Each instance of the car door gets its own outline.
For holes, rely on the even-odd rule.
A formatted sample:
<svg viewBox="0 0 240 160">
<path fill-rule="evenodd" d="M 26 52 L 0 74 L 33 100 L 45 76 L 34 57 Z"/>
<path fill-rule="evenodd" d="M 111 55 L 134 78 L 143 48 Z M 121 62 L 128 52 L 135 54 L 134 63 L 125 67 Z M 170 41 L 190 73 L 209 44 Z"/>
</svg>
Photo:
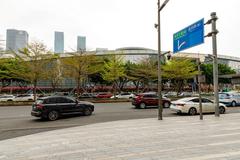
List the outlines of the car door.
<svg viewBox="0 0 240 160">
<path fill-rule="evenodd" d="M 63 113 L 67 113 L 76 112 L 77 110 L 76 106 L 76 102 L 73 100 L 67 97 L 57 97 L 56 100 L 57 98 L 56 102 L 57 106 L 61 111 Z"/>
<path fill-rule="evenodd" d="M 196 98 L 192 99 L 192 100 L 188 102 L 189 108 L 193 107 L 196 108 L 198 113 L 199 113 L 199 98 Z"/>
<path fill-rule="evenodd" d="M 153 94 L 152 96 L 151 94 L 151 100 L 152 106 L 158 106 L 158 95 Z"/>
<path fill-rule="evenodd" d="M 215 110 L 215 108 L 213 102 L 205 98 L 202 98 L 202 104 L 203 112 L 205 113 L 214 112 Z"/>
<path fill-rule="evenodd" d="M 44 104 L 47 109 L 47 110 L 51 111 L 49 110 L 54 110 L 61 111 L 57 106 L 56 101 L 57 103 L 57 99 L 54 97 L 50 97 L 52 98 L 48 98 L 44 100 Z"/>
<path fill-rule="evenodd" d="M 240 102 L 240 94 L 235 94 L 234 96 L 236 100 L 236 103 L 239 104 Z"/>
<path fill-rule="evenodd" d="M 158 104 L 158 99 L 157 95 L 150 94 L 146 94 L 145 96 L 144 94 L 144 101 L 146 105 L 151 106 L 157 106 Z"/>
<path fill-rule="evenodd" d="M 142 100 L 147 106 L 151 106 L 151 102 L 152 104 L 150 95 L 146 94 L 147 95 L 143 95 L 143 100 Z"/>
</svg>

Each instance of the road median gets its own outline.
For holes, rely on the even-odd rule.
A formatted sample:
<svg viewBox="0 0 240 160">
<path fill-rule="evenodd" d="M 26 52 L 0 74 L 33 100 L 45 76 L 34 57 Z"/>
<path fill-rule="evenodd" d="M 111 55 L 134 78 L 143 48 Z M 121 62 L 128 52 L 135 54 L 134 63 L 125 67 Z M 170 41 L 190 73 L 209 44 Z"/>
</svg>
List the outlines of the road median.
<svg viewBox="0 0 240 160">
<path fill-rule="evenodd" d="M 102 99 L 80 99 L 80 101 L 86 101 L 94 103 L 114 103 L 127 102 L 131 102 L 131 99 L 104 99 L 100 98 Z M 31 106 L 33 103 L 33 101 L 8 101 L 6 102 L 0 102 L 0 107 L 15 106 Z"/>
</svg>

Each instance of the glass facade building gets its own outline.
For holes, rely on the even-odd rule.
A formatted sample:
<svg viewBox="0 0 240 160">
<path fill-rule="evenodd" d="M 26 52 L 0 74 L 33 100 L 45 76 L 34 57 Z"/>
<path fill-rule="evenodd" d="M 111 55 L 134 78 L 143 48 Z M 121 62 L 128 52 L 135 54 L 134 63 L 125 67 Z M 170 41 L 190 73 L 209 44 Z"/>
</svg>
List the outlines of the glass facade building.
<svg viewBox="0 0 240 160">
<path fill-rule="evenodd" d="M 77 39 L 77 51 L 86 51 L 86 37 L 82 36 L 78 36 Z"/>
<path fill-rule="evenodd" d="M 54 44 L 54 52 L 57 53 L 64 53 L 64 33 L 62 32 L 55 31 L 54 37 L 55 35 Z"/>
<path fill-rule="evenodd" d="M 18 52 L 18 50 L 23 48 L 27 46 L 28 42 L 28 40 L 29 36 L 27 32 L 22 30 L 9 29 L 7 30 L 6 43 L 6 50 L 11 50 L 17 52 Z"/>
</svg>

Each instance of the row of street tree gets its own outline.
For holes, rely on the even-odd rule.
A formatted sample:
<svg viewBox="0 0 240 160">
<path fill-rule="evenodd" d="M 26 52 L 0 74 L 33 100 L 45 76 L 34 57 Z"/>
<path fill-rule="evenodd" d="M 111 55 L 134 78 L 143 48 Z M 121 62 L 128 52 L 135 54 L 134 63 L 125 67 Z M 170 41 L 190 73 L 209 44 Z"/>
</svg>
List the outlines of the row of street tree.
<svg viewBox="0 0 240 160">
<path fill-rule="evenodd" d="M 155 59 L 150 57 L 142 59 L 137 63 L 135 63 L 128 61 L 124 61 L 124 56 L 111 54 L 102 57 L 97 56 L 93 53 L 79 52 L 75 52 L 61 58 L 59 54 L 55 54 L 48 50 L 45 45 L 39 42 L 33 42 L 23 49 L 18 52 L 20 53 L 9 52 L 16 58 L 4 58 L 0 59 L 0 77 L 1 87 L 8 86 L 13 81 L 20 85 L 26 83 L 33 86 L 33 92 L 36 96 L 37 83 L 41 80 L 47 80 L 51 82 L 52 89 L 55 90 L 62 82 L 63 78 L 71 78 L 75 80 L 76 84 L 76 89 L 78 96 L 82 88 L 82 83 L 87 80 L 96 85 L 99 84 L 104 84 L 112 87 L 114 94 L 122 90 L 127 83 L 131 82 L 135 87 L 137 93 L 141 85 L 148 89 L 150 84 L 157 84 L 157 63 Z M 187 80 L 192 79 L 198 74 L 197 67 L 193 60 L 185 58 L 177 59 L 179 58 L 174 58 L 163 65 L 163 78 L 167 81 L 171 81 L 174 85 L 176 90 L 180 92 Z M 207 83 L 212 83 L 212 64 L 203 64 L 202 67 L 203 74 L 207 75 Z M 235 72 L 233 70 L 225 65 L 221 65 L 220 69 L 220 73 L 226 74 Z"/>
</svg>

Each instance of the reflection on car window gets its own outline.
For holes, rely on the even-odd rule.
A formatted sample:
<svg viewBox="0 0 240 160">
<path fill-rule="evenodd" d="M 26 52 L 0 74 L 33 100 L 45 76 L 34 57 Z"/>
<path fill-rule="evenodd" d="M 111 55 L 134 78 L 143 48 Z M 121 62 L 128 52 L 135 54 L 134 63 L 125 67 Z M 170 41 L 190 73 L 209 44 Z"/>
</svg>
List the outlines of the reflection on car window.
<svg viewBox="0 0 240 160">
<path fill-rule="evenodd" d="M 56 103 L 56 98 L 49 98 L 45 100 L 45 103 L 48 104 L 52 104 Z"/>
<path fill-rule="evenodd" d="M 74 103 L 74 100 L 71 99 L 66 97 L 59 97 L 58 99 L 57 97 L 56 103 Z"/>
<path fill-rule="evenodd" d="M 190 101 L 197 103 L 199 102 L 199 99 L 197 98 Z"/>
</svg>

